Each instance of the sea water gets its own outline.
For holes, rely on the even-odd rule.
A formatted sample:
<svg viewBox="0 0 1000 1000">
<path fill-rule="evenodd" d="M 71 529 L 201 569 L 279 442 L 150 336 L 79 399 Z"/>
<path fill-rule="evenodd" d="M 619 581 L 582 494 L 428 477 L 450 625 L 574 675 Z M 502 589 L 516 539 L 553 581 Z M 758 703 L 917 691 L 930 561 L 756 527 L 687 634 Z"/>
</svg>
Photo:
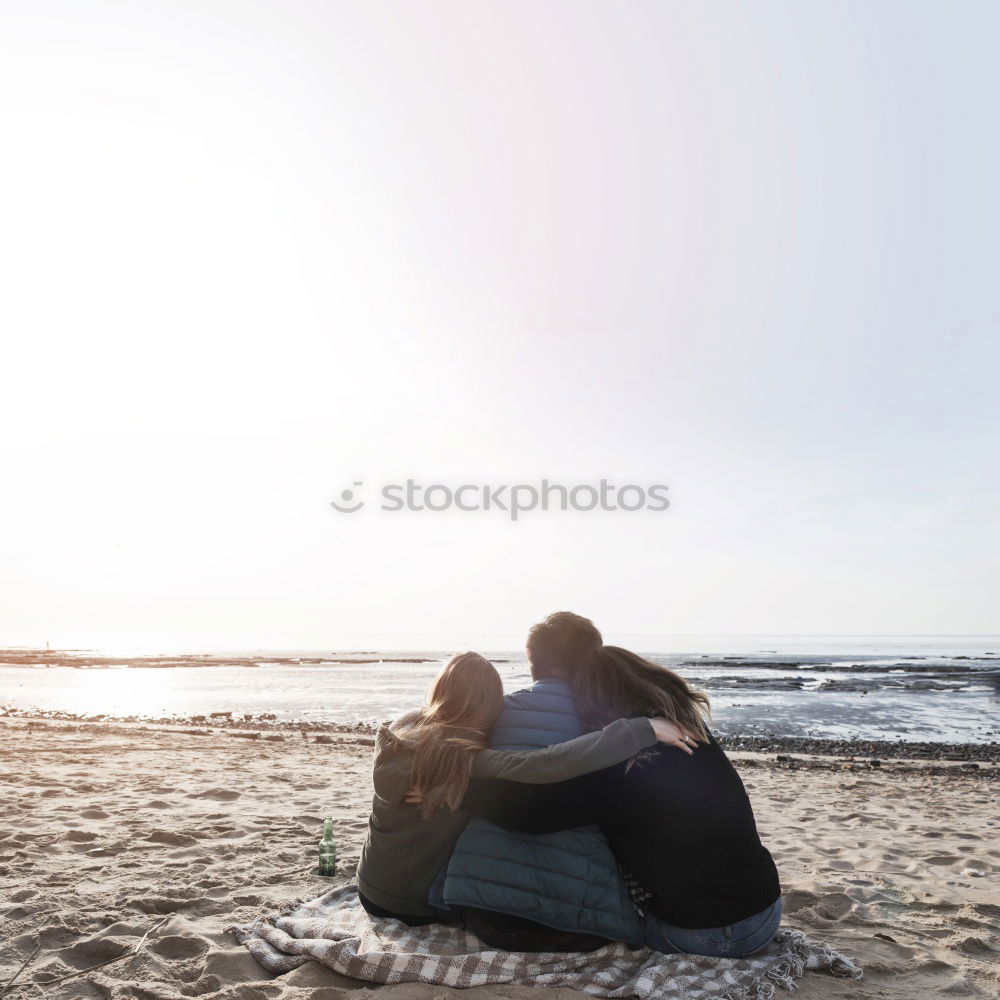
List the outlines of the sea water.
<svg viewBox="0 0 1000 1000">
<path fill-rule="evenodd" d="M 715 730 L 727 734 L 975 742 L 1000 741 L 1000 637 L 992 636 L 804 636 L 782 637 L 748 636 L 637 636 L 614 639 L 670 667 L 707 691 L 712 700 Z M 118 654 L 108 665 L 105 649 L 79 649 L 71 654 L 52 652 L 50 663 L 17 664 L 21 651 L 0 652 L 0 706 L 137 718 L 189 717 L 217 712 L 248 714 L 273 713 L 280 720 L 343 724 L 389 720 L 421 704 L 430 684 L 451 652 L 440 647 L 355 652 L 326 649 L 262 649 L 179 656 L 170 666 L 149 666 L 148 654 Z M 494 660 L 508 692 L 531 684 L 529 666 L 522 651 L 496 649 L 466 641 L 460 647 L 477 646 Z"/>
</svg>

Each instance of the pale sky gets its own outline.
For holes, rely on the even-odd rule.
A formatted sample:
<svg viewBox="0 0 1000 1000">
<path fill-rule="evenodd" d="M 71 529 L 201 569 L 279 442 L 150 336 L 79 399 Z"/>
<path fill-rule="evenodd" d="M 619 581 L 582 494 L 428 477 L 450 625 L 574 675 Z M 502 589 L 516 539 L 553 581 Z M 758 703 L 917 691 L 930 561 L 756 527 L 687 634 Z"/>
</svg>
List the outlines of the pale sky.
<svg viewBox="0 0 1000 1000">
<path fill-rule="evenodd" d="M 516 633 L 553 609 L 589 614 L 609 633 L 997 633 L 1000 487 L 999 146 L 996 127 L 998 5 L 991 3 L 482 2 L 25 1 L 0 4 L 0 337 L 0 636 L 32 632 L 275 634 Z M 401 482 L 410 476 L 426 483 L 623 482 L 669 484 L 671 510 L 631 514 L 535 512 L 517 523 L 484 513 L 336 515 L 328 503 L 353 482 Z"/>
</svg>

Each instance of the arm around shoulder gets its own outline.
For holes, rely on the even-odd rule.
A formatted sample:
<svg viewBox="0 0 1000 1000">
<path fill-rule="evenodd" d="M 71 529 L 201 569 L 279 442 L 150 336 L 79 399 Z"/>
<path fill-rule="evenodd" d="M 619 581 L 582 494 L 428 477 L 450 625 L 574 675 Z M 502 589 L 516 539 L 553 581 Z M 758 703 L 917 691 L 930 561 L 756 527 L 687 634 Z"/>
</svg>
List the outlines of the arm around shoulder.
<svg viewBox="0 0 1000 1000">
<path fill-rule="evenodd" d="M 622 762 L 656 743 L 657 739 L 649 718 L 619 719 L 602 730 L 542 749 L 523 751 L 499 750 L 484 750 L 477 755 L 473 767 L 473 778 L 495 778 L 537 784 L 547 784 L 566 780 L 609 767 Z"/>
</svg>

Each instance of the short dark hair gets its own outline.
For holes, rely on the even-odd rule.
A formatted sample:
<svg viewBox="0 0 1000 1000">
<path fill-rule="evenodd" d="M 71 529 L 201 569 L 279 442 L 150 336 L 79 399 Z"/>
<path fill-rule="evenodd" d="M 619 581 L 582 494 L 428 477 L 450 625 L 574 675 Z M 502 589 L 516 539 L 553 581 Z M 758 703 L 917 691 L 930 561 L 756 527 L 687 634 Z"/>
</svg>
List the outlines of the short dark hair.
<svg viewBox="0 0 1000 1000">
<path fill-rule="evenodd" d="M 586 664 L 603 645 L 602 635 L 591 620 L 570 612 L 562 611 L 551 614 L 530 628 L 527 640 L 527 651 L 533 678 L 551 676 L 569 679 L 575 670 Z"/>
</svg>

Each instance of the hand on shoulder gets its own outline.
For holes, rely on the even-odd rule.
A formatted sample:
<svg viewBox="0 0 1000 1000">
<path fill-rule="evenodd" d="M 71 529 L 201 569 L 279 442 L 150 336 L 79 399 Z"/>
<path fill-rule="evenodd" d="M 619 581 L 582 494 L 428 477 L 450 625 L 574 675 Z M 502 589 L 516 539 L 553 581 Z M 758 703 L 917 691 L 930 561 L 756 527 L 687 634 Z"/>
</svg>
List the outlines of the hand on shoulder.
<svg viewBox="0 0 1000 1000">
<path fill-rule="evenodd" d="M 690 755 L 697 746 L 699 740 L 697 736 L 663 717 L 654 717 L 649 720 L 657 739 L 661 743 L 677 747 Z"/>
</svg>

